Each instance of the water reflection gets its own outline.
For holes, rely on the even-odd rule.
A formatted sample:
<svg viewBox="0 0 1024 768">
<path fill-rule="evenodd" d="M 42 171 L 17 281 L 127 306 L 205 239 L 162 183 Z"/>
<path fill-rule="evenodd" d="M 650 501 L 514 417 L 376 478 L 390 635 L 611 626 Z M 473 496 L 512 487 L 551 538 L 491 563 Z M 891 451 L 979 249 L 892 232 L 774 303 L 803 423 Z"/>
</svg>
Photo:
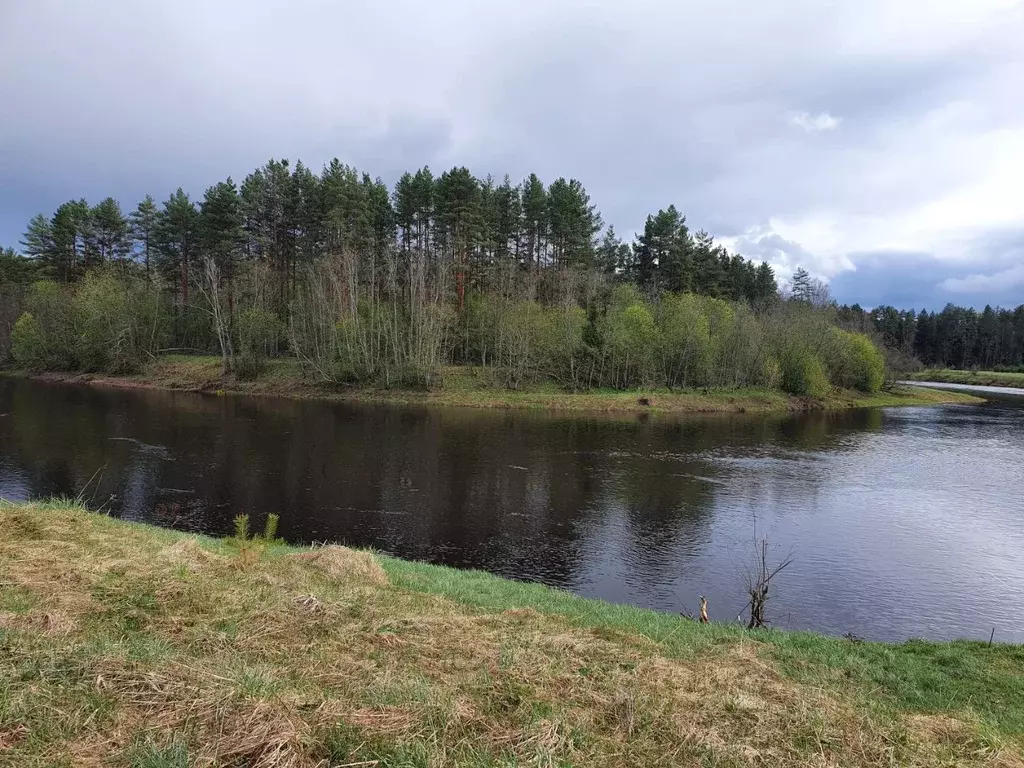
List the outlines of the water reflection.
<svg viewBox="0 0 1024 768">
<path fill-rule="evenodd" d="M 1022 409 L 1009 407 L 912 409 L 767 417 L 647 418 L 378 407 L 78 387 L 4 379 L 0 387 L 0 446 L 0 495 L 11 499 L 86 492 L 90 500 L 130 519 L 216 534 L 229 532 L 233 515 L 247 511 L 257 529 L 270 511 L 281 514 L 280 533 L 292 541 L 340 541 L 416 558 L 553 584 L 584 594 L 666 610 L 694 609 L 697 593 L 708 594 L 715 617 L 729 618 L 743 606 L 742 575 L 756 531 L 797 558 L 772 603 L 782 624 L 878 637 L 985 635 L 994 624 L 1024 640 L 1024 627 L 1002 604 L 1008 587 L 1020 587 L 1024 529 L 1020 514 Z M 997 581 L 976 578 L 982 569 Z"/>
</svg>

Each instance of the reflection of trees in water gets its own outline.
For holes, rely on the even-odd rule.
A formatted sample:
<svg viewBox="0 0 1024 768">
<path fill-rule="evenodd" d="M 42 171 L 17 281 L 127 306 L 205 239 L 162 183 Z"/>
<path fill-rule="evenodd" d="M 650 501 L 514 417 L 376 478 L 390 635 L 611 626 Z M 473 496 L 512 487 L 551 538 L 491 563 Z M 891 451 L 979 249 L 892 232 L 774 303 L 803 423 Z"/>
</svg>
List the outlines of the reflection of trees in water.
<svg viewBox="0 0 1024 768">
<path fill-rule="evenodd" d="M 849 433 L 881 426 L 880 412 L 802 415 L 797 417 L 629 418 L 611 419 L 510 412 L 353 406 L 277 399 L 218 397 L 166 392 L 105 390 L 8 381 L 3 387 L 0 410 L 18 414 L 13 426 L 0 424 L 0 450 L 26 469 L 33 494 L 77 493 L 99 467 L 105 466 L 99 499 L 116 492 L 127 510 L 161 524 L 227 534 L 234 514 L 249 513 L 256 530 L 271 511 L 281 515 L 281 534 L 293 540 L 336 540 L 385 548 L 400 554 L 569 584 L 580 567 L 580 557 L 614 506 L 624 508 L 630 560 L 647 573 L 667 578 L 673 565 L 663 554 L 706 539 L 721 487 L 713 480 L 733 477 L 742 469 L 718 466 L 707 458 L 718 454 L 762 456 L 773 446 L 805 451 L 850 449 Z M 743 492 L 754 494 L 758 483 L 771 484 L 771 473 L 751 473 Z M 167 447 L 170 457 L 146 452 L 146 447 Z M 117 437 L 134 437 L 140 444 L 110 441 Z"/>
</svg>

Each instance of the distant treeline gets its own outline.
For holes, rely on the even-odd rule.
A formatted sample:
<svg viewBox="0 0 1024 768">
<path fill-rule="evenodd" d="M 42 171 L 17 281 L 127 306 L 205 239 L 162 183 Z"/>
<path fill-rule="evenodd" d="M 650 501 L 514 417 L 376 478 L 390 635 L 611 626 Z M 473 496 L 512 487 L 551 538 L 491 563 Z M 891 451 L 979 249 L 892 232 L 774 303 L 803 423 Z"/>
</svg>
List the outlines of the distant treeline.
<svg viewBox="0 0 1024 768">
<path fill-rule="evenodd" d="M 333 159 L 318 175 L 301 163 L 273 160 L 250 174 L 238 188 L 230 178 L 209 188 L 198 205 L 180 188 L 161 204 L 147 196 L 127 217 L 112 197 L 91 206 L 84 200 L 67 201 L 50 218 L 40 213 L 29 224 L 22 246 L 47 277 L 66 283 L 75 282 L 90 267 L 109 262 L 131 261 L 162 277 L 166 289 L 188 304 L 195 261 L 212 257 L 227 282 L 246 263 L 267 264 L 281 318 L 295 292 L 299 270 L 329 255 L 355 253 L 364 267 L 359 283 L 381 282 L 379 272 L 394 269 L 407 290 L 424 274 L 443 268 L 452 271 L 452 288 L 461 307 L 467 290 L 492 291 L 501 274 L 514 265 L 537 299 L 544 300 L 544 271 L 591 270 L 635 284 L 644 290 L 661 289 L 755 302 L 774 299 L 777 287 L 771 268 L 729 253 L 704 231 L 692 232 L 673 205 L 648 217 L 643 234 L 630 246 L 608 228 L 579 180 L 559 178 L 546 187 L 534 173 L 515 186 L 508 180 L 478 179 L 462 166 L 435 177 L 429 168 L 403 174 L 391 191 L 379 180 Z"/>
<path fill-rule="evenodd" d="M 607 229 L 581 182 L 559 178 L 546 187 L 534 174 L 518 184 L 475 177 L 464 167 L 435 176 L 426 168 L 401 176 L 394 189 L 335 160 L 316 174 L 302 164 L 274 160 L 248 175 L 239 189 L 230 178 L 209 188 L 198 205 L 180 188 L 160 205 L 148 196 L 127 217 L 112 197 L 92 206 L 83 200 L 65 202 L 51 217 L 39 214 L 28 225 L 21 254 L 8 250 L 0 258 L 0 288 L 4 299 L 0 327 L 0 354 L 20 367 L 128 371 L 166 350 L 220 352 L 226 372 L 256 377 L 269 357 L 284 353 L 298 358 L 309 375 L 325 382 L 356 382 L 387 386 L 432 386 L 444 364 L 481 365 L 496 385 L 514 388 L 532 380 L 554 380 L 571 389 L 761 385 L 819 397 L 835 386 L 875 391 L 882 386 L 885 366 L 877 348 L 865 336 L 840 330 L 812 283 L 794 284 L 794 298 L 782 302 L 772 268 L 731 254 L 703 231 L 693 232 L 673 205 L 648 217 L 643 232 L 629 245 Z"/>
<path fill-rule="evenodd" d="M 872 334 L 888 349 L 900 352 L 907 358 L 912 358 L 929 367 L 995 370 L 1024 370 L 1024 304 L 1012 310 L 986 306 L 982 312 L 949 304 L 940 312 L 902 311 L 888 305 L 868 311 L 856 305 L 838 307 L 837 316 L 843 326 L 860 332 Z"/>
</svg>

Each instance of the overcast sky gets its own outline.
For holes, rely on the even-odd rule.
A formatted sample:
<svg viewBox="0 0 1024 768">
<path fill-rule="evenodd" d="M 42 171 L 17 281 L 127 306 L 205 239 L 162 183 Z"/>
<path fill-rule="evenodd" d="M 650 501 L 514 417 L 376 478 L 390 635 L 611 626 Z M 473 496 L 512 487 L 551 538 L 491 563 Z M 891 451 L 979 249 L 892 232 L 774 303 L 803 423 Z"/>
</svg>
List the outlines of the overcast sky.
<svg viewBox="0 0 1024 768">
<path fill-rule="evenodd" d="M 299 158 L 315 168 L 335 156 L 392 183 L 401 171 L 428 164 L 435 170 L 466 164 L 477 175 L 577 176 L 620 235 L 641 229 L 646 214 L 674 202 L 694 227 L 708 230 L 747 257 L 769 260 L 785 276 L 798 264 L 830 282 L 840 301 L 920 307 L 1024 303 L 1024 3 L 993 0 L 890 0 L 735 2 L 517 0 L 498 4 L 476 0 L 349 2 L 322 0 L 178 0 L 171 2 L 0 0 L 0 244 L 17 245 L 29 217 L 69 198 L 115 196 L 127 211 L 147 192 L 162 200 L 178 185 L 195 194 L 230 174 L 238 181 L 269 157 Z"/>
</svg>

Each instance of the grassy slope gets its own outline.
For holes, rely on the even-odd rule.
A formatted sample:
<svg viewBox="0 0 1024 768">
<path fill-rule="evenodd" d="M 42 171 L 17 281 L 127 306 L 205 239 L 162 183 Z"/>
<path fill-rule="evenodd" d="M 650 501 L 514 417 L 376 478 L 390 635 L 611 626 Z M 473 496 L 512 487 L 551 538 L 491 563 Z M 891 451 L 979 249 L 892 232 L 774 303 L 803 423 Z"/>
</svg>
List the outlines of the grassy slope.
<svg viewBox="0 0 1024 768">
<path fill-rule="evenodd" d="M 882 645 L 785 632 L 749 633 L 734 626 L 700 625 L 678 617 L 577 598 L 555 590 L 333 547 L 313 551 L 218 541 L 120 522 L 61 504 L 0 507 L 0 765 L 250 766 L 617 766 L 1024 765 L 1024 648 L 972 643 Z"/>
<path fill-rule="evenodd" d="M 303 379 L 297 363 L 292 360 L 274 360 L 259 380 L 248 382 L 221 378 L 219 357 L 166 356 L 152 363 L 140 375 L 121 377 L 70 377 L 76 380 L 121 386 L 255 394 L 317 399 L 350 400 L 366 402 L 505 408 L 580 410 L 615 412 L 769 412 L 825 408 L 830 409 L 899 405 L 915 405 L 957 402 L 981 402 L 979 398 L 957 393 L 906 387 L 874 395 L 851 392 L 838 392 L 823 400 L 791 397 L 780 391 L 761 388 L 694 390 L 682 392 L 663 390 L 632 391 L 598 390 L 585 393 L 566 392 L 553 383 L 536 386 L 524 391 L 512 391 L 492 386 L 478 369 L 452 367 L 444 371 L 444 386 L 436 391 L 420 391 L 330 387 Z M 640 405 L 639 398 L 646 398 L 648 405 Z M 50 378 L 69 378 L 58 375 Z"/>
<path fill-rule="evenodd" d="M 948 369 L 930 369 L 910 374 L 907 378 L 911 380 L 984 386 L 992 386 L 1024 388 L 1024 373 L 980 371 L 967 371 Z"/>
</svg>

